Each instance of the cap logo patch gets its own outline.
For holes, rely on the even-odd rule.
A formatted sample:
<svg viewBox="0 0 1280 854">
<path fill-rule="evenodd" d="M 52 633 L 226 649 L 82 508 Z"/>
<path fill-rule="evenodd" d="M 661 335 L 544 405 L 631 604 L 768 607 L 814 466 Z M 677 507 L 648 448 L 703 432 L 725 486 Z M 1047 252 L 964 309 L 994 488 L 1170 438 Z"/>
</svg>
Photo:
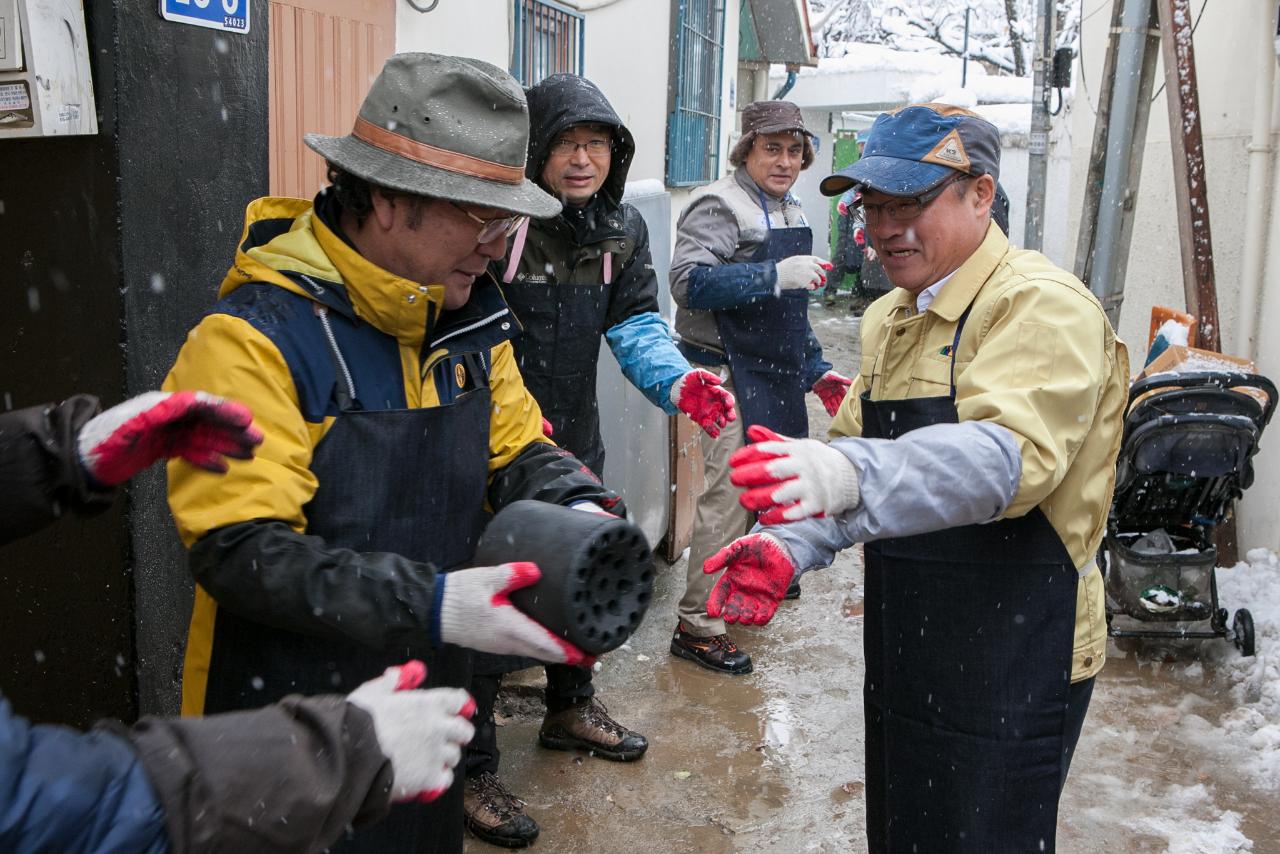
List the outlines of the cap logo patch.
<svg viewBox="0 0 1280 854">
<path fill-rule="evenodd" d="M 952 130 L 926 155 L 922 158 L 922 162 L 928 162 L 946 166 L 968 173 L 971 163 L 957 130 Z"/>
</svg>

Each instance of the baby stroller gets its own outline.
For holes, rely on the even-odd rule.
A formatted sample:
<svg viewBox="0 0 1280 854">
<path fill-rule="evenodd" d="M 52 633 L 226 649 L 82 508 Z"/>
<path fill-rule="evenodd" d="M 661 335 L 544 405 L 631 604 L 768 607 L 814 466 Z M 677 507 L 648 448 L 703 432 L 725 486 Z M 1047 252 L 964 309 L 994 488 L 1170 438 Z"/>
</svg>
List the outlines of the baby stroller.
<svg viewBox="0 0 1280 854">
<path fill-rule="evenodd" d="M 1228 610 L 1219 606 L 1215 570 L 1218 554 L 1213 542 L 1214 529 L 1230 515 L 1231 505 L 1253 481 L 1252 461 L 1262 432 L 1275 410 L 1278 396 L 1273 382 L 1259 375 L 1216 370 L 1158 374 L 1138 380 L 1131 387 L 1108 530 L 1098 560 L 1106 580 L 1108 626 L 1111 637 L 1228 638 L 1247 657 L 1256 653 L 1253 619 L 1248 609 L 1237 609 L 1228 628 Z M 1117 627 L 1112 619 L 1121 615 L 1141 623 L 1141 627 Z"/>
</svg>

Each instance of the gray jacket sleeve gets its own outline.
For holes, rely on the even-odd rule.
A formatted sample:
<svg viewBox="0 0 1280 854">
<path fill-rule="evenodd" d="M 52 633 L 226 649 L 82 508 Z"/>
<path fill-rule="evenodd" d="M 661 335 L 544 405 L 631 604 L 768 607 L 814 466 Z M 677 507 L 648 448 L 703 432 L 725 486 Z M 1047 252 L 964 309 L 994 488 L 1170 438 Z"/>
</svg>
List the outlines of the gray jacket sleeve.
<svg viewBox="0 0 1280 854">
<path fill-rule="evenodd" d="M 830 444 L 851 460 L 859 471 L 860 506 L 835 518 L 818 518 L 756 529 L 773 535 L 786 545 L 799 572 L 831 565 L 837 552 L 855 543 L 924 533 L 973 524 L 983 524 L 1000 519 L 1015 495 L 1021 478 L 1021 457 L 1016 439 L 1008 429 L 990 422 L 973 421 L 956 424 L 936 424 L 912 431 L 895 440 L 852 438 L 834 439 Z"/>
<path fill-rule="evenodd" d="M 677 235 L 670 271 L 670 282 L 673 299 L 681 308 L 688 308 L 689 276 L 696 267 L 720 266 L 731 262 L 738 245 L 739 229 L 735 215 L 718 197 L 707 195 L 691 203 L 681 216 L 677 226 Z"/>
</svg>

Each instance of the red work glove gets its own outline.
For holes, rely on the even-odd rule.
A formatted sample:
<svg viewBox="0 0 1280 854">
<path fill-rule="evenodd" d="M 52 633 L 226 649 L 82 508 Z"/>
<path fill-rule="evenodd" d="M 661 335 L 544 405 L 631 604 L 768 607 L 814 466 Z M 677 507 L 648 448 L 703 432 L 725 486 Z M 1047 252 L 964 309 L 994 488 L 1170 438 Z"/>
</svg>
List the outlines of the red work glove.
<svg viewBox="0 0 1280 854">
<path fill-rule="evenodd" d="M 380 676 L 361 685 L 347 696 L 347 701 L 365 710 L 372 717 L 379 746 L 393 766 L 392 800 L 396 802 L 415 801 L 430 802 L 444 794 L 452 785 L 455 769 L 462 756 L 462 750 L 474 737 L 474 728 L 469 719 L 476 711 L 476 703 L 466 690 L 454 688 L 415 690 L 425 679 L 426 668 L 421 661 L 411 660 L 402 666 L 389 668 Z"/>
<path fill-rule="evenodd" d="M 707 615 L 731 623 L 764 625 L 772 618 L 795 574 L 795 566 L 786 549 L 776 538 L 764 533 L 754 533 L 737 539 L 705 561 L 703 571 L 708 574 L 725 571 L 714 586 L 708 599 Z"/>
<path fill-rule="evenodd" d="M 508 598 L 511 592 L 534 584 L 541 578 L 541 571 L 533 562 L 513 562 L 496 566 L 465 569 L 437 575 L 435 584 L 442 590 L 438 595 L 439 607 L 434 617 L 439 641 L 495 654 L 529 657 L 543 662 L 573 665 L 589 665 L 595 660 L 566 640 L 556 635 L 516 608 Z"/>
<path fill-rule="evenodd" d="M 820 398 L 829 416 L 835 416 L 850 386 L 853 381 L 832 370 L 828 370 L 812 385 L 812 391 Z"/>
<path fill-rule="evenodd" d="M 541 423 L 542 425 L 542 432 L 545 437 L 551 438 L 553 434 L 553 426 L 547 418 L 542 417 Z"/>
<path fill-rule="evenodd" d="M 711 372 L 700 369 L 693 369 L 676 380 L 669 395 L 672 403 L 713 438 L 718 437 L 723 427 L 737 418 L 733 394 L 721 387 L 722 380 Z"/>
<path fill-rule="evenodd" d="M 181 457 L 197 467 L 220 473 L 228 469 L 226 458 L 249 459 L 263 439 L 262 432 L 252 426 L 252 412 L 241 403 L 202 392 L 184 391 L 176 393 L 150 392 L 135 397 L 98 415 L 85 424 L 78 437 L 78 452 L 81 463 L 93 481 L 104 486 L 115 486 L 162 458 Z"/>
<path fill-rule="evenodd" d="M 739 496 L 739 501 L 747 510 L 762 511 L 758 519 L 764 524 L 779 524 L 813 516 L 833 516 L 859 506 L 860 494 L 857 468 L 844 454 L 822 442 L 810 439 L 788 439 L 760 425 L 751 425 L 747 435 L 754 443 L 738 450 L 730 457 L 731 481 L 735 486 L 752 487 Z"/>
</svg>

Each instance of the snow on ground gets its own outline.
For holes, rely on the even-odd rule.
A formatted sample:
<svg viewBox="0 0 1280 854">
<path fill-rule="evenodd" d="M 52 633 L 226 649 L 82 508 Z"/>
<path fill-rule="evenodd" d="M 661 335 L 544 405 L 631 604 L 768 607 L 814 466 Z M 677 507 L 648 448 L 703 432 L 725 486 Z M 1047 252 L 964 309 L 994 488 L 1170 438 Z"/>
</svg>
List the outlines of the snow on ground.
<svg viewBox="0 0 1280 854">
<path fill-rule="evenodd" d="M 1166 851 L 1175 854 L 1227 854 L 1280 851 L 1280 838 L 1273 818 L 1280 803 L 1280 558 L 1268 549 L 1254 549 L 1236 566 L 1217 569 L 1219 604 L 1232 615 L 1240 608 L 1249 608 L 1255 621 L 1257 655 L 1246 659 L 1232 643 L 1222 640 L 1173 640 L 1113 641 L 1115 653 L 1099 677 L 1079 753 L 1065 792 L 1059 848 L 1071 854 L 1095 851 L 1099 832 L 1114 838 L 1114 851 Z"/>
<path fill-rule="evenodd" d="M 1165 840 L 1167 854 L 1223 854 L 1253 850 L 1252 842 L 1239 830 L 1241 815 L 1233 811 L 1219 811 L 1214 808 L 1213 799 L 1204 784 L 1160 786 L 1147 779 L 1130 780 L 1110 775 L 1094 775 L 1083 776 L 1101 805 L 1087 809 L 1112 821 L 1114 816 L 1129 816 L 1122 821 L 1132 830 L 1147 836 Z"/>
<path fill-rule="evenodd" d="M 1240 607 L 1250 610 L 1255 624 L 1256 654 L 1246 659 L 1234 645 L 1222 642 L 1201 643 L 1195 661 L 1181 655 L 1162 675 L 1185 685 L 1188 691 L 1177 707 L 1169 710 L 1168 721 L 1174 737 L 1223 759 L 1255 787 L 1269 792 L 1280 792 L 1280 558 L 1268 549 L 1254 549 L 1235 567 L 1217 569 L 1219 604 L 1233 615 Z M 1229 698 L 1231 709 L 1221 714 L 1201 707 L 1208 704 L 1199 696 L 1204 693 Z M 1162 654 L 1159 645 L 1152 645 L 1143 657 L 1157 667 Z"/>
<path fill-rule="evenodd" d="M 1236 757 L 1237 768 L 1258 787 L 1274 792 L 1280 791 L 1280 558 L 1269 549 L 1255 549 L 1248 552 L 1246 560 L 1229 569 L 1218 569 L 1219 603 L 1233 612 L 1242 606 L 1250 611 L 1255 623 L 1257 654 L 1245 659 L 1234 648 L 1221 644 L 1209 645 L 1204 656 L 1216 687 L 1228 692 L 1237 707 L 1214 725 L 1191 714 L 1183 721 L 1189 736 L 1208 746 L 1219 745 Z M 1192 663 L 1187 669 L 1195 669 L 1199 663 Z"/>
</svg>

